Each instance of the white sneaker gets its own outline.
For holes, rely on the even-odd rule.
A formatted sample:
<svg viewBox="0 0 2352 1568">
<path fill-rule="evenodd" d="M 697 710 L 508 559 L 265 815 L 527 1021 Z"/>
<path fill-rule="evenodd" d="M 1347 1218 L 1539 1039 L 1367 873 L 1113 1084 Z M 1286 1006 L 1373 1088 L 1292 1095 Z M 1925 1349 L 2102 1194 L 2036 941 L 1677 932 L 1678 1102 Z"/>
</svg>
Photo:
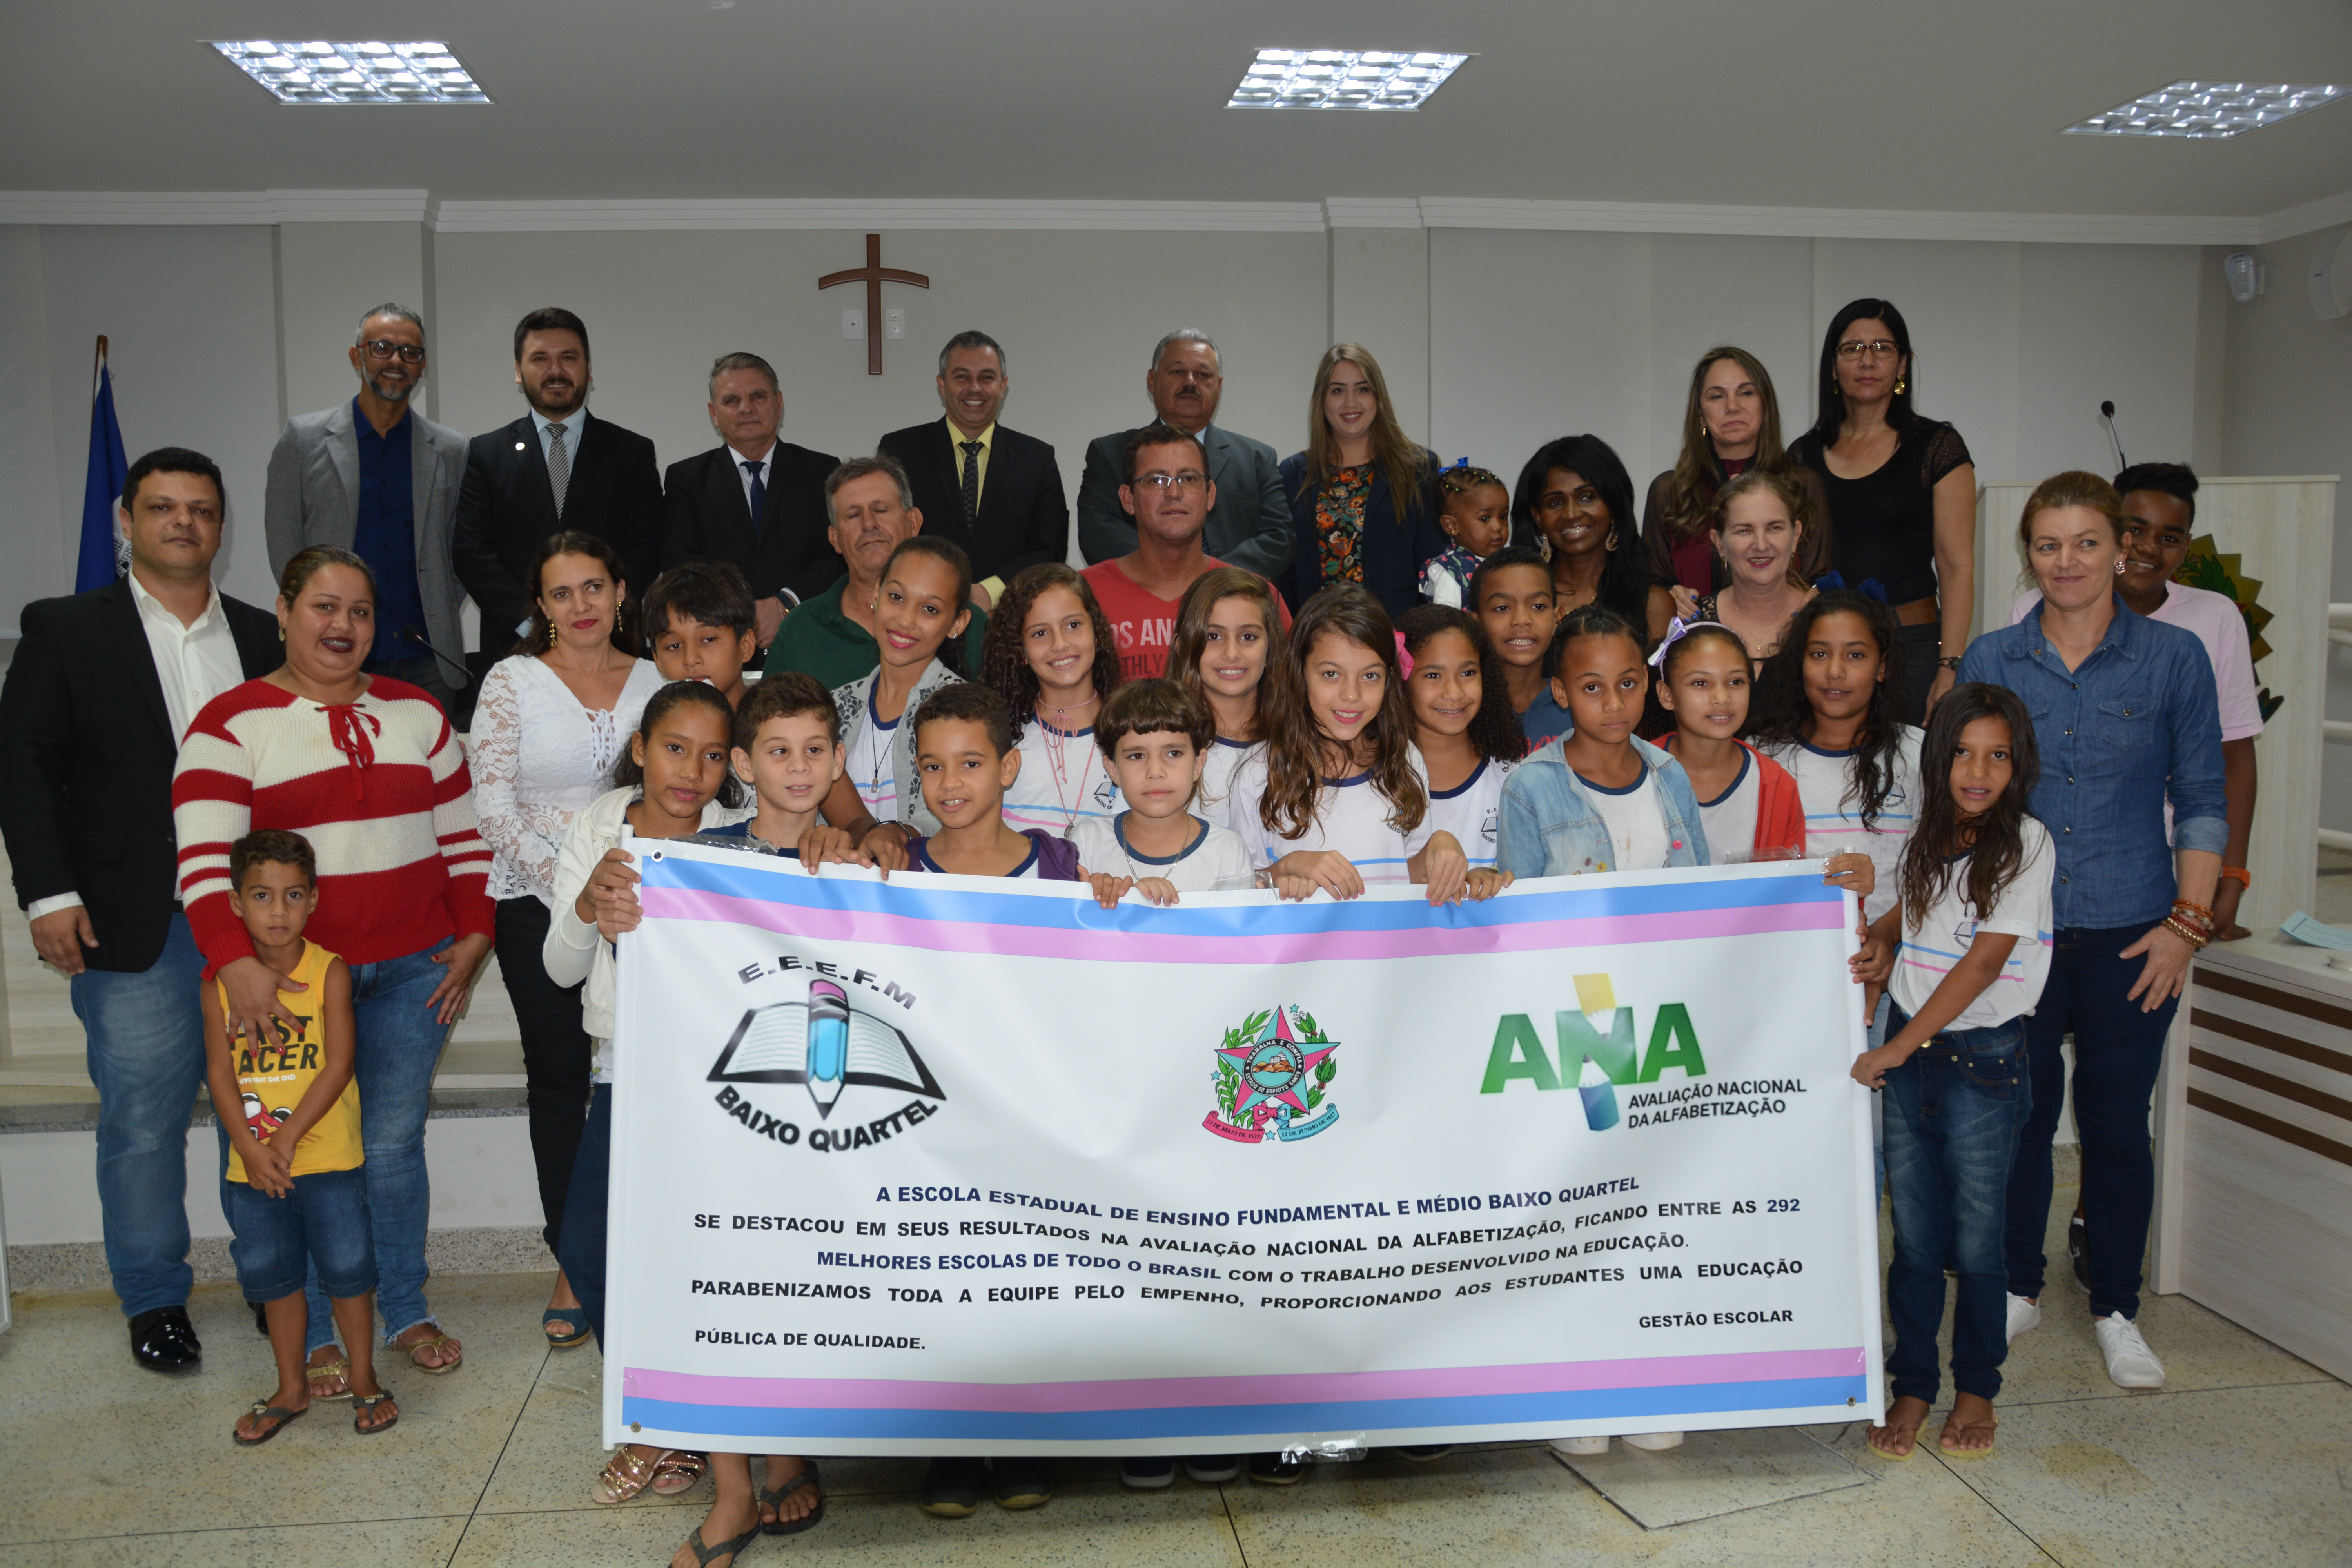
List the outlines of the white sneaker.
<svg viewBox="0 0 2352 1568">
<path fill-rule="evenodd" d="M 1653 1452 L 1670 1450 L 1683 1445 L 1685 1434 L 1676 1431 L 1669 1432 L 1627 1435 L 1622 1439 L 1629 1447 Z"/>
<path fill-rule="evenodd" d="M 2007 1297 L 2006 1337 L 2011 1343 L 2020 1334 L 2040 1327 L 2042 1313 L 2037 1301 L 2011 1293 Z"/>
<path fill-rule="evenodd" d="M 2095 1333 L 2112 1381 L 2121 1387 L 2154 1389 L 2165 1386 L 2166 1373 L 2134 1322 L 2116 1312 L 2096 1321 Z"/>
<path fill-rule="evenodd" d="M 1571 1457 L 1590 1457 L 1606 1454 L 1610 1438 L 1606 1436 L 1554 1438 L 1549 1445 L 1558 1453 Z"/>
</svg>

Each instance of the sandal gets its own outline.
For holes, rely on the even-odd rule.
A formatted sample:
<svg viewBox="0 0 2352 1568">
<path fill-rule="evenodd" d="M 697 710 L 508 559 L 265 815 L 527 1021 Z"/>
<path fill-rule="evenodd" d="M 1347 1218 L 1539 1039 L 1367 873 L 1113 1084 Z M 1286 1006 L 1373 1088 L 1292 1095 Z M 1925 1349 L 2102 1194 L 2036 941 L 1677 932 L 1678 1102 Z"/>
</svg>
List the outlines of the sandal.
<svg viewBox="0 0 2352 1568">
<path fill-rule="evenodd" d="M 353 1430 L 361 1436 L 376 1435 L 398 1425 L 400 1414 L 395 1402 L 391 1419 L 372 1425 L 362 1425 L 362 1418 L 371 1415 L 380 1405 L 394 1400 L 390 1391 L 380 1391 L 377 1394 L 369 1396 L 353 1396 Z"/>
<path fill-rule="evenodd" d="M 307 1413 L 308 1406 L 299 1409 L 278 1407 L 257 1401 L 249 1409 L 248 1415 L 274 1421 L 273 1425 L 257 1436 L 249 1436 L 233 1427 L 232 1437 L 238 1446 L 254 1447 L 269 1441 L 287 1425 Z"/>
<path fill-rule="evenodd" d="M 431 1331 L 416 1340 L 404 1344 L 394 1341 L 394 1346 L 405 1354 L 416 1370 L 430 1375 L 441 1375 L 454 1371 L 463 1364 L 463 1352 L 457 1342 L 441 1331 L 438 1325 L 427 1325 Z M 424 1350 L 441 1350 L 454 1347 L 458 1352 L 456 1358 L 436 1365 L 429 1365 L 417 1359 L 417 1352 Z"/>
<path fill-rule="evenodd" d="M 707 1456 L 699 1451 L 671 1450 L 656 1462 L 652 1489 L 656 1495 L 667 1497 L 679 1495 L 692 1489 L 707 1471 Z"/>
<path fill-rule="evenodd" d="M 698 1524 L 687 1539 L 685 1544 L 695 1555 L 701 1568 L 708 1568 L 714 1559 L 723 1556 L 730 1558 L 730 1568 L 746 1547 L 761 1533 L 761 1527 L 755 1521 L 751 1529 L 738 1536 L 713 1546 L 705 1546 Z"/>
<path fill-rule="evenodd" d="M 757 1493 L 757 1502 L 777 1508 L 781 1515 L 781 1502 L 805 1486 L 821 1486 L 817 1464 L 813 1460 L 803 1460 L 804 1468 L 780 1488 L 761 1487 Z M 773 1535 L 789 1535 L 813 1529 L 824 1517 L 826 1499 L 821 1495 L 816 1507 L 804 1516 L 789 1521 L 781 1521 L 762 1523 L 760 1528 L 766 1533 Z"/>
<path fill-rule="evenodd" d="M 593 1502 L 608 1506 L 628 1501 L 640 1494 L 677 1451 L 663 1449 L 650 1456 L 639 1455 L 631 1445 L 622 1444 L 608 1459 L 591 1492 Z"/>
<path fill-rule="evenodd" d="M 350 1368 L 348 1359 L 341 1356 L 328 1363 L 305 1364 L 304 1376 L 310 1397 L 313 1401 L 341 1401 L 352 1398 L 348 1377 Z M 318 1385 L 322 1378 L 341 1381 L 344 1386 L 334 1390 L 323 1390 Z"/>
<path fill-rule="evenodd" d="M 550 1347 L 555 1349 L 573 1348 L 585 1342 L 592 1337 L 582 1308 L 549 1309 L 542 1313 L 542 1330 Z M 566 1334 L 561 1336 L 554 1326 L 559 1323 L 566 1325 Z"/>
</svg>

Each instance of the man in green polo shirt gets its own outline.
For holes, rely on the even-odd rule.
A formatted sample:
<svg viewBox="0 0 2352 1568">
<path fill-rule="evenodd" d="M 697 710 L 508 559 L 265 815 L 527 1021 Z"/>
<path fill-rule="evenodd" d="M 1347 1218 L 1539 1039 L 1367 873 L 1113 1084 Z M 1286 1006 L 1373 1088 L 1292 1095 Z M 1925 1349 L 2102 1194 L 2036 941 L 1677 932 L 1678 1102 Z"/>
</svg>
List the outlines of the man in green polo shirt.
<svg viewBox="0 0 2352 1568">
<path fill-rule="evenodd" d="M 881 575 L 896 546 L 920 531 L 922 516 L 913 506 L 908 478 L 896 459 L 879 455 L 851 458 L 832 470 L 824 485 L 829 542 L 847 565 L 847 575 L 820 595 L 806 600 L 786 616 L 771 648 L 763 672 L 803 671 L 831 690 L 870 673 L 880 663 L 872 621 Z M 964 668 L 977 672 L 988 616 L 976 603 L 965 639 Z"/>
</svg>

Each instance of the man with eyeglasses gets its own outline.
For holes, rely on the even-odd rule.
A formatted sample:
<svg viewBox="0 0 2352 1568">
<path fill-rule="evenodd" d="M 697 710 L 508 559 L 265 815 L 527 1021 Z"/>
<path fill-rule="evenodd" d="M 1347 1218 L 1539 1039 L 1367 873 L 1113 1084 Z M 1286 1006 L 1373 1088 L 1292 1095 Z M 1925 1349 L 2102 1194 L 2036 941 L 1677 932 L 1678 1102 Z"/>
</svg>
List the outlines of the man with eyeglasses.
<svg viewBox="0 0 2352 1568">
<path fill-rule="evenodd" d="M 1187 327 L 1165 335 L 1155 350 L 1145 384 L 1160 424 L 1196 439 L 1204 454 L 1206 475 L 1215 494 L 1205 519 L 1204 547 L 1221 560 L 1274 580 L 1288 570 L 1295 548 L 1289 501 L 1281 482 L 1277 457 L 1271 447 L 1213 424 L 1223 389 L 1221 354 L 1205 332 Z M 1100 564 L 1138 548 L 1138 525 L 1120 504 L 1123 460 L 1136 430 L 1098 437 L 1088 448 L 1077 504 L 1081 549 L 1087 561 Z"/>
<path fill-rule="evenodd" d="M 1128 436 L 1120 458 L 1118 500 L 1129 518 L 1135 548 L 1128 553 L 1087 566 L 1082 573 L 1113 627 L 1124 681 L 1164 675 L 1176 614 L 1186 589 L 1212 570 L 1234 563 L 1208 554 L 1203 547 L 1204 530 L 1216 504 L 1218 487 L 1209 472 L 1209 457 L 1199 435 L 1157 422 Z M 1277 591 L 1274 597 L 1286 627 L 1291 617 Z"/>
<path fill-rule="evenodd" d="M 376 578 L 378 632 L 366 670 L 419 686 L 456 717 L 457 692 L 468 684 L 460 617 L 465 591 L 456 575 L 452 550 L 454 518 L 465 471 L 468 441 L 459 431 L 429 421 L 410 404 L 427 370 L 422 319 L 407 307 L 387 301 L 364 314 L 348 356 L 361 384 L 352 401 L 289 419 L 266 470 L 265 535 L 273 576 L 301 549 L 321 544 L 352 550 L 369 564 Z"/>
</svg>

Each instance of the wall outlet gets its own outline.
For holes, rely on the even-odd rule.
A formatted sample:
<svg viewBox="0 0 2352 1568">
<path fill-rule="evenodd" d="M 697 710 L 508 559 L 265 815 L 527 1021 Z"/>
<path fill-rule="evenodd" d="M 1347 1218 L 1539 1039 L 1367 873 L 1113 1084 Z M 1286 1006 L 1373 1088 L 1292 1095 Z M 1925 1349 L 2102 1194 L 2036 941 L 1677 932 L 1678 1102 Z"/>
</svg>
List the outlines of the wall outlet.
<svg viewBox="0 0 2352 1568">
<path fill-rule="evenodd" d="M 903 340 L 906 335 L 906 311 L 902 309 L 892 309 L 886 311 L 886 340 Z"/>
<path fill-rule="evenodd" d="M 863 340 L 866 336 L 865 310 L 860 308 L 845 308 L 841 312 L 841 335 L 845 340 Z"/>
</svg>

